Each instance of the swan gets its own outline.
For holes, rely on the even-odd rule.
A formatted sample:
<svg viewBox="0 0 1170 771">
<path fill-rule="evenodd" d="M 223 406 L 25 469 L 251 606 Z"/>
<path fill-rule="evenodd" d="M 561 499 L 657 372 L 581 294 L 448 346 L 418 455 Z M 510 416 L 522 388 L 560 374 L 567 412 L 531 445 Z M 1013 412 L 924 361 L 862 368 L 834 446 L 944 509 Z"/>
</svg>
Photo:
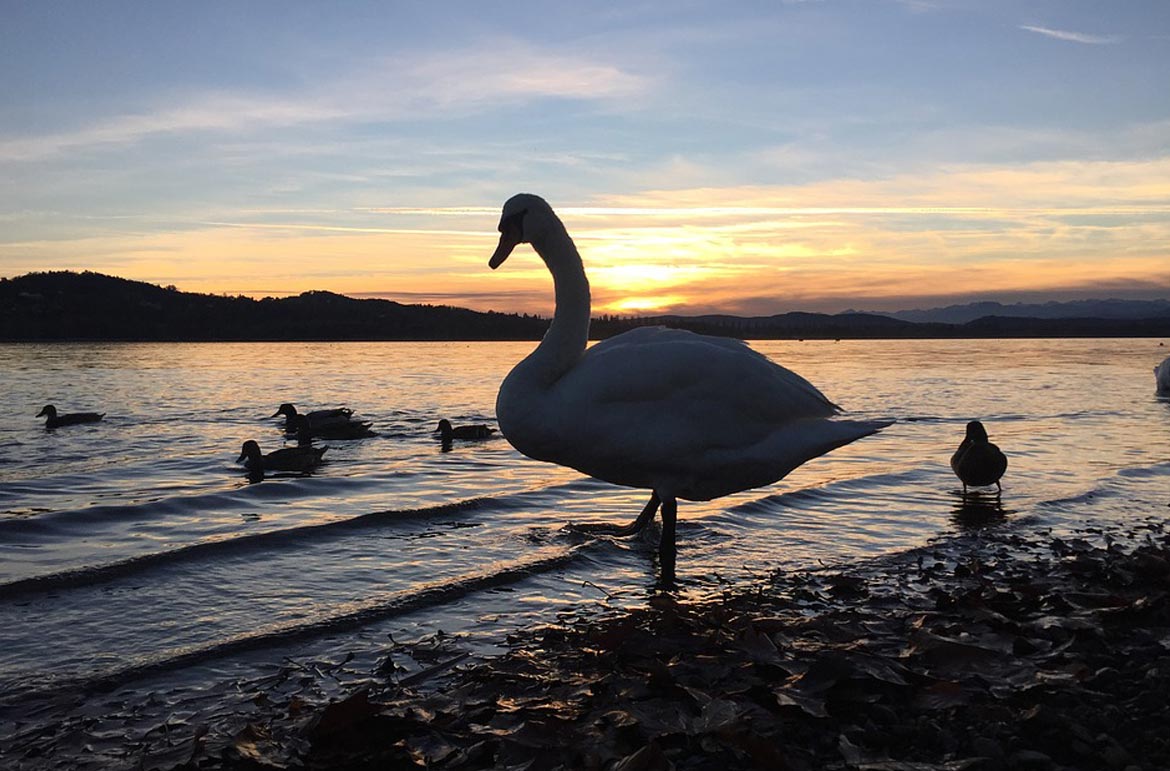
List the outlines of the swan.
<svg viewBox="0 0 1170 771">
<path fill-rule="evenodd" d="M 105 413 L 86 412 L 76 413 L 58 414 L 56 407 L 52 403 L 43 407 L 35 417 L 46 416 L 45 426 L 50 429 L 63 426 L 97 422 L 103 419 Z"/>
<path fill-rule="evenodd" d="M 660 566 L 665 581 L 674 580 L 677 500 L 706 500 L 773 483 L 806 461 L 886 427 L 887 422 L 830 420 L 840 409 L 804 378 L 776 364 L 741 341 L 663 328 L 637 328 L 586 348 L 591 312 L 589 285 L 580 256 L 564 226 L 545 199 L 522 193 L 506 201 L 499 224 L 500 240 L 488 266 L 496 270 L 519 243 L 529 243 L 546 264 L 554 280 L 555 310 L 551 325 L 539 345 L 507 374 L 498 391 L 496 410 L 501 433 L 522 455 L 572 468 L 603 481 L 651 491 L 651 498 L 634 522 L 614 532 L 627 535 L 645 528 L 661 507 Z"/>
<path fill-rule="evenodd" d="M 1158 365 L 1154 367 L 1154 372 L 1156 380 L 1156 391 L 1157 395 L 1166 396 L 1170 396 L 1170 357 L 1167 357 Z"/>
<path fill-rule="evenodd" d="M 477 440 L 489 438 L 497 430 L 486 425 L 481 424 L 465 425 L 454 427 L 450 421 L 444 418 L 439 421 L 436 431 L 440 436 L 441 442 L 448 443 L 455 439 Z"/>
<path fill-rule="evenodd" d="M 965 437 L 951 457 L 950 464 L 955 474 L 963 482 L 963 493 L 966 494 L 968 485 L 977 487 L 995 484 L 998 489 L 1002 491 L 1000 480 L 1005 472 L 1008 464 L 1007 458 L 997 445 L 990 442 L 985 428 L 980 421 L 974 420 L 967 424 Z"/>
</svg>

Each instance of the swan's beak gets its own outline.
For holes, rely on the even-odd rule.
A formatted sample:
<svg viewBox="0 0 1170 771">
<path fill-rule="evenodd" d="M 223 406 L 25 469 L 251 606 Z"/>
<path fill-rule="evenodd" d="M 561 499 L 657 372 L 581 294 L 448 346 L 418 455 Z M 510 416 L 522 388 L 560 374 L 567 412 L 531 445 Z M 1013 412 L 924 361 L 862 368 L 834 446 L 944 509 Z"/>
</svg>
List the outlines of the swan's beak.
<svg viewBox="0 0 1170 771">
<path fill-rule="evenodd" d="M 499 243 L 488 264 L 493 270 L 499 267 L 506 259 L 517 245 L 522 241 L 523 235 L 522 227 L 512 218 L 508 218 L 501 223 L 500 228 L 501 233 Z"/>
</svg>

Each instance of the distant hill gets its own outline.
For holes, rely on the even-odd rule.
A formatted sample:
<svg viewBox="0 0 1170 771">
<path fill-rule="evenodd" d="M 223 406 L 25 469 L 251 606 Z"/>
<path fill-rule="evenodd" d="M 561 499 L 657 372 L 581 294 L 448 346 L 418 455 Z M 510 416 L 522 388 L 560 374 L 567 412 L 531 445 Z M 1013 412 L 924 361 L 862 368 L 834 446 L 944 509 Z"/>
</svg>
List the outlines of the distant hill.
<svg viewBox="0 0 1170 771">
<path fill-rule="evenodd" d="M 444 306 L 406 305 L 379 299 L 355 299 L 323 291 L 307 292 L 294 297 L 254 299 L 183 292 L 96 273 L 50 272 L 0 280 L 0 340 L 39 340 L 84 339 L 200 341 L 205 340 L 367 340 L 536 339 L 543 334 L 548 322 L 534 316 L 475 311 Z"/>
<path fill-rule="evenodd" d="M 905 321 L 920 323 L 964 324 L 987 316 L 1045 319 L 1142 319 L 1170 317 L 1170 300 L 1163 299 L 1146 301 L 1135 300 L 1106 299 L 1059 302 L 1002 304 L 997 302 L 979 302 L 929 309 L 907 310 L 878 314 Z"/>
<path fill-rule="evenodd" d="M 39 272 L 0 281 L 0 340 L 257 341 L 317 340 L 539 340 L 550 321 L 536 316 L 475 311 L 448 306 L 408 305 L 381 299 L 356 299 L 324 291 L 307 292 L 294 297 L 257 299 L 185 292 L 96 273 Z M 722 315 L 621 318 L 603 316 L 593 321 L 591 336 L 599 340 L 641 325 L 663 325 L 707 334 L 754 339 L 1084 337 L 1170 336 L 1170 310 L 1162 315 L 1144 318 L 1120 317 L 1046 318 L 989 314 L 963 323 L 917 322 L 882 314 L 849 312 L 834 315 L 797 312 L 750 318 Z M 1018 309 L 993 303 L 996 309 Z"/>
</svg>

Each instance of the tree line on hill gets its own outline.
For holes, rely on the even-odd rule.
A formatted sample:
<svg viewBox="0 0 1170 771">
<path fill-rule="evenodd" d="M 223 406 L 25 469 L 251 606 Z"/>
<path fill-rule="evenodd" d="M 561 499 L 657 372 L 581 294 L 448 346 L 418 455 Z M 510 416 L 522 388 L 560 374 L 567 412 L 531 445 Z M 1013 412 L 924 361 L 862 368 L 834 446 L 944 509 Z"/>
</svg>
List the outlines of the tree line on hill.
<svg viewBox="0 0 1170 771">
<path fill-rule="evenodd" d="M 410 305 L 379 299 L 357 299 L 318 290 L 291 297 L 259 299 L 192 293 L 90 272 L 59 271 L 28 274 L 0 281 L 0 341 L 73 340 L 178 341 L 539 340 L 550 320 L 535 315 L 476 311 L 448 306 Z M 764 317 L 706 316 L 602 317 L 593 320 L 590 337 L 602 339 L 641 325 L 662 325 L 715 335 L 754 339 L 826 339 L 1054 337 L 1153 337 L 1170 335 L 1170 315 L 1135 319 L 1074 319 L 987 317 L 961 324 L 909 322 L 884 315 L 848 312 L 834 315 L 794 312 Z"/>
</svg>

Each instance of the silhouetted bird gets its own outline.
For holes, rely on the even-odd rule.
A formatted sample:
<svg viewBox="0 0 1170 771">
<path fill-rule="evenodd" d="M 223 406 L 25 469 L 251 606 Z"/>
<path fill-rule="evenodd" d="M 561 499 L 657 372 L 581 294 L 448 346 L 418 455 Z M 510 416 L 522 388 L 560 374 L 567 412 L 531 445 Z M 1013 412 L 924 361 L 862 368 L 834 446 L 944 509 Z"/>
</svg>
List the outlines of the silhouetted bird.
<svg viewBox="0 0 1170 771">
<path fill-rule="evenodd" d="M 307 413 L 299 413 L 293 403 L 282 403 L 271 417 L 286 416 L 285 431 L 291 435 L 297 431 L 296 419 L 300 416 L 307 418 L 312 426 L 323 425 L 327 423 L 349 422 L 353 414 L 353 410 L 348 408 L 335 408 L 311 411 Z"/>
<path fill-rule="evenodd" d="M 54 405 L 49 404 L 44 406 L 35 417 L 46 416 L 46 428 L 55 428 L 64 426 L 97 422 L 101 420 L 105 413 L 86 412 L 80 413 L 69 413 L 59 415 Z"/>
<path fill-rule="evenodd" d="M 775 482 L 806 461 L 886 427 L 887 422 L 830 420 L 840 410 L 804 378 L 778 365 L 740 341 L 663 328 L 638 328 L 604 340 L 586 350 L 590 320 L 590 291 L 581 258 L 566 229 L 546 201 L 534 195 L 520 194 L 505 202 L 499 227 L 501 240 L 488 265 L 497 269 L 519 243 L 530 243 L 553 275 L 556 306 L 551 326 L 535 350 L 511 370 L 499 389 L 496 411 L 501 432 L 516 449 L 527 456 L 564 465 L 608 482 L 653 491 L 647 506 L 622 535 L 644 529 L 661 507 L 663 524 L 659 547 L 662 580 L 674 580 L 677 499 L 706 500 Z"/>
<path fill-rule="evenodd" d="M 314 424 L 304 415 L 297 415 L 294 422 L 296 438 L 299 446 L 311 444 L 313 439 L 342 440 L 357 439 L 376 436 L 378 434 L 370 429 L 371 423 L 351 420 L 341 420 Z"/>
<path fill-rule="evenodd" d="M 458 426 L 453 426 L 449 420 L 444 418 L 439 421 L 436 431 L 440 434 L 441 441 L 450 443 L 453 439 L 470 440 L 477 440 L 489 438 L 497 430 L 486 425 L 481 424 Z"/>
<path fill-rule="evenodd" d="M 307 472 L 319 465 L 327 447 L 298 446 L 279 449 L 267 454 L 263 454 L 257 442 L 253 440 L 243 442 L 241 453 L 236 462 L 243 462 L 250 473 L 261 474 L 265 471 L 278 471 Z"/>
<path fill-rule="evenodd" d="M 980 421 L 972 421 L 967 424 L 965 437 L 951 458 L 950 463 L 955 474 L 962 481 L 964 495 L 968 486 L 980 487 L 994 484 L 1002 491 L 1000 480 L 1005 472 L 1008 464 L 1005 454 L 994 444 L 989 441 L 987 432 Z"/>
</svg>

